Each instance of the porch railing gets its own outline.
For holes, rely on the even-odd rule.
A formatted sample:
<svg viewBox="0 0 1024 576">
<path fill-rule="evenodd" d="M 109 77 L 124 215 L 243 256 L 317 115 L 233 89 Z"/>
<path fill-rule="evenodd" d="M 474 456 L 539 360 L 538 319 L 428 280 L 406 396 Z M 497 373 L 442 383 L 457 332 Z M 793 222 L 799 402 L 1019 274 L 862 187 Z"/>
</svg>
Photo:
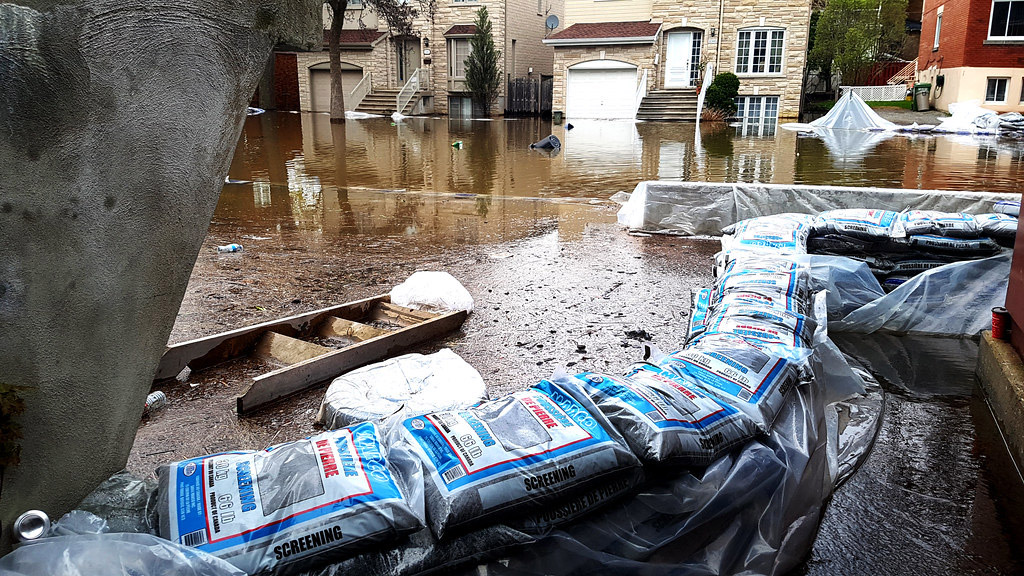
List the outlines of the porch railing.
<svg viewBox="0 0 1024 576">
<path fill-rule="evenodd" d="M 634 98 L 634 118 L 635 118 L 640 108 L 643 98 L 647 95 L 648 75 L 648 69 L 644 69 L 640 80 L 637 85 Z"/>
<path fill-rule="evenodd" d="M 887 80 L 887 84 L 892 85 L 898 85 L 906 84 L 916 78 L 918 62 L 917 57 L 915 59 L 908 63 L 902 68 Z"/>
<path fill-rule="evenodd" d="M 864 100 L 869 102 L 874 101 L 899 101 L 905 99 L 907 87 L 901 84 L 895 85 L 873 86 L 840 86 L 840 96 L 849 91 L 854 92 Z"/>
<path fill-rule="evenodd" d="M 372 86 L 371 72 L 366 71 L 358 83 L 346 97 L 345 102 L 348 109 L 354 111 L 360 104 L 366 95 L 370 93 Z"/>
<path fill-rule="evenodd" d="M 710 61 L 706 66 L 704 74 L 702 78 L 700 90 L 697 97 L 696 124 L 699 126 L 707 90 L 714 73 L 714 64 Z"/>
<path fill-rule="evenodd" d="M 421 90 L 425 90 L 429 89 L 430 79 L 430 70 L 426 68 L 419 68 L 414 71 L 407 82 L 396 96 L 396 111 L 401 114 L 404 113 L 405 109 L 417 94 Z"/>
</svg>

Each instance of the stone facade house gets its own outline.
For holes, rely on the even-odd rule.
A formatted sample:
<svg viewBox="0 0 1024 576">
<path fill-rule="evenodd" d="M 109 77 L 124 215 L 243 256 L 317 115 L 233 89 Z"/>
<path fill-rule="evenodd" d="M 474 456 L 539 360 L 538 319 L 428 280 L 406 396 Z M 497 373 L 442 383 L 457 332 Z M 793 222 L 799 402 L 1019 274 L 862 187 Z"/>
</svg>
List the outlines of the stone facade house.
<svg viewBox="0 0 1024 576">
<path fill-rule="evenodd" d="M 811 5 L 810 0 L 719 0 L 715 2 L 652 0 L 565 0 L 565 27 L 543 41 L 555 49 L 553 108 L 571 118 L 644 118 L 644 108 L 651 107 L 656 113 L 649 118 L 693 119 L 695 115 L 695 90 L 708 63 L 713 65 L 715 72 L 734 72 L 740 79 L 739 117 L 759 121 L 771 118 L 796 118 L 800 111 L 804 68 L 806 59 Z"/>
<path fill-rule="evenodd" d="M 372 89 L 358 107 L 346 97 L 346 107 L 371 112 L 390 113 L 389 104 L 414 75 L 425 87 L 415 98 L 422 103 L 416 110 L 456 116 L 473 115 L 464 80 L 464 62 L 469 53 L 469 39 L 475 31 L 476 12 L 482 6 L 487 6 L 503 78 L 551 76 L 553 48 L 542 43 L 549 31 L 544 23 L 550 15 L 561 17 L 564 0 L 438 0 L 432 17 L 422 13 L 413 22 L 411 36 L 398 36 L 389 31 L 385 23 L 358 1 L 349 1 L 342 36 L 342 54 L 343 82 L 349 94 L 364 80 Z M 329 62 L 325 35 L 331 24 L 329 11 L 324 10 L 325 43 L 322 52 L 286 52 L 287 62 L 295 60 L 298 108 L 302 111 L 328 111 L 330 99 Z M 502 82 L 501 93 L 492 110 L 502 112 L 507 82 Z"/>
</svg>

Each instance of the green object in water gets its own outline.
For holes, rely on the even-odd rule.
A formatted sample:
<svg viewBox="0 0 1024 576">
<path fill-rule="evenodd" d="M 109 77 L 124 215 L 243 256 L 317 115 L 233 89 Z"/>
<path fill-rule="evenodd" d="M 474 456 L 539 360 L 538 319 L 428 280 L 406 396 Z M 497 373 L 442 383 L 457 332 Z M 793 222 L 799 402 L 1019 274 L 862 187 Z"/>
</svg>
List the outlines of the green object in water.
<svg viewBox="0 0 1024 576">
<path fill-rule="evenodd" d="M 458 149 L 463 149 L 464 146 L 463 141 L 459 140 L 452 143 L 452 147 L 455 149 L 460 150 Z"/>
</svg>

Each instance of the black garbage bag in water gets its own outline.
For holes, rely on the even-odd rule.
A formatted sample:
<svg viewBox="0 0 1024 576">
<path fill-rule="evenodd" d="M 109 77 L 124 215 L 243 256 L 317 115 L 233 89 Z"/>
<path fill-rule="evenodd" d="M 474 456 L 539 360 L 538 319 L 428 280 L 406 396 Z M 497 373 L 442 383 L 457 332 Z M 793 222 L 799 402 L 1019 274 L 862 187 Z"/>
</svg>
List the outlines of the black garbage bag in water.
<svg viewBox="0 0 1024 576">
<path fill-rule="evenodd" d="M 549 136 L 537 142 L 530 145 L 530 149 L 557 149 L 561 147 L 561 143 L 559 139 L 554 135 L 549 135 Z"/>
</svg>

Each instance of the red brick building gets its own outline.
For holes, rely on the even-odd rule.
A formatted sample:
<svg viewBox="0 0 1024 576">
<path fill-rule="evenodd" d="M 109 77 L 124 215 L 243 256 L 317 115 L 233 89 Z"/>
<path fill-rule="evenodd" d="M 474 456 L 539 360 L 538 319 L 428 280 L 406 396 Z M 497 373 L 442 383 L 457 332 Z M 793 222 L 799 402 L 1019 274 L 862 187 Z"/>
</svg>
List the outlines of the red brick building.
<svg viewBox="0 0 1024 576">
<path fill-rule="evenodd" d="M 932 83 L 932 103 L 939 110 L 948 110 L 949 103 L 979 99 L 983 106 L 1000 112 L 1013 111 L 1024 111 L 1024 0 L 924 0 L 921 37 L 919 49 L 918 81 Z"/>
</svg>

